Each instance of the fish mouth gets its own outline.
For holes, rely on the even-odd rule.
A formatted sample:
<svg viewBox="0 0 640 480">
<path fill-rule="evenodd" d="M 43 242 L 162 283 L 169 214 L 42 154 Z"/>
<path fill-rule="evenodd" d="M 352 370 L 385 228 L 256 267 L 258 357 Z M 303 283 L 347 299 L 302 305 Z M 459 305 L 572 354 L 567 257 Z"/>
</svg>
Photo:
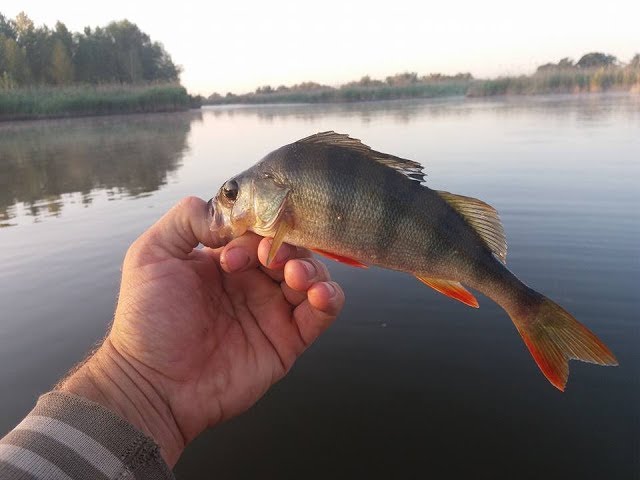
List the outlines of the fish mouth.
<svg viewBox="0 0 640 480">
<path fill-rule="evenodd" d="M 213 197 L 207 203 L 207 218 L 209 225 L 209 229 L 211 233 L 212 247 L 217 248 L 225 245 L 234 238 L 233 232 L 222 210 L 216 207 L 217 203 L 217 197 Z"/>
</svg>

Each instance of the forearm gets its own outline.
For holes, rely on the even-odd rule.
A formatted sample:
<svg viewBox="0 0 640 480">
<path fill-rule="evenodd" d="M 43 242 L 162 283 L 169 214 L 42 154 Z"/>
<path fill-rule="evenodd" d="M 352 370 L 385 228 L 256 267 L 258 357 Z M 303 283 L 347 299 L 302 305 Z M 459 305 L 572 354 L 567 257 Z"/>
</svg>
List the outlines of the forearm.
<svg viewBox="0 0 640 480">
<path fill-rule="evenodd" d="M 55 391 L 42 396 L 33 411 L 13 430 L 0 440 L 0 478 L 43 478 L 50 474 L 62 479 L 119 479 L 124 478 L 167 479 L 174 478 L 169 469 L 176 463 L 184 447 L 184 442 L 167 404 L 152 384 L 143 378 L 132 364 L 119 355 L 108 338 L 100 348 L 56 387 Z"/>
<path fill-rule="evenodd" d="M 186 444 L 166 402 L 158 393 L 157 389 L 139 373 L 137 369 L 118 352 L 108 337 L 99 350 L 78 369 L 57 387 L 60 391 L 74 394 L 99 404 L 112 411 L 151 438 L 159 445 L 161 455 L 169 466 L 174 467 Z"/>
</svg>

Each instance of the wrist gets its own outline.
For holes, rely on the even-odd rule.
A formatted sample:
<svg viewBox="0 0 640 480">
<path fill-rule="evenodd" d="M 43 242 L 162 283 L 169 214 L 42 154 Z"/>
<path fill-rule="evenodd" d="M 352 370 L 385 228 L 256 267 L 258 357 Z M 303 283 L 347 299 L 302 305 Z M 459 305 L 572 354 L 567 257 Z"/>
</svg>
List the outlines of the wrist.
<svg viewBox="0 0 640 480">
<path fill-rule="evenodd" d="M 107 408 L 123 418 L 156 442 L 166 463 L 171 467 L 176 463 L 185 446 L 185 441 L 167 403 L 151 383 L 140 374 L 133 365 L 120 354 L 107 337 L 102 346 L 80 367 L 59 385 L 58 389 L 86 398 Z"/>
</svg>

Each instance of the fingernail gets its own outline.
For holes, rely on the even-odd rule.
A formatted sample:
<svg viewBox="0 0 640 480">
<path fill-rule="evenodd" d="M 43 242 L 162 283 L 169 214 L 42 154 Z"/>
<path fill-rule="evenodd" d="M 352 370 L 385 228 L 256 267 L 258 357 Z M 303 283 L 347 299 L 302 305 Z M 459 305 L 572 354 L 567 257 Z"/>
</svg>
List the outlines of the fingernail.
<svg viewBox="0 0 640 480">
<path fill-rule="evenodd" d="M 332 284 L 334 283 L 328 282 L 324 284 L 325 285 L 329 293 L 329 297 L 332 298 L 336 296 L 337 292 L 336 286 Z"/>
<path fill-rule="evenodd" d="M 307 275 L 307 279 L 312 279 L 317 275 L 317 271 L 316 266 L 312 263 L 308 261 L 302 261 L 303 266 Z"/>
<path fill-rule="evenodd" d="M 291 253 L 291 249 L 292 248 L 287 245 L 283 244 L 284 245 L 281 245 L 276 254 L 273 260 L 273 263 L 277 264 L 281 264 L 285 262 L 289 259 Z"/>
<path fill-rule="evenodd" d="M 233 248 L 225 252 L 224 259 L 226 264 L 229 271 L 234 271 L 241 270 L 249 264 L 250 259 L 248 254 L 243 249 L 239 248 Z"/>
</svg>

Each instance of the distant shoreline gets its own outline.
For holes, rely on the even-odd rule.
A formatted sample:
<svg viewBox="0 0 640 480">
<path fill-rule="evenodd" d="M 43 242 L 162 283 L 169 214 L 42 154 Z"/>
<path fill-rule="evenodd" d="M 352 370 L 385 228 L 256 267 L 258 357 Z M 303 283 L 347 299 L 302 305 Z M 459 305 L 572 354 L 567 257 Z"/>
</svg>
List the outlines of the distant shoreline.
<svg viewBox="0 0 640 480">
<path fill-rule="evenodd" d="M 436 74 L 420 77 L 415 73 L 404 73 L 389 77 L 384 80 L 373 80 L 369 77 L 337 87 L 332 87 L 311 82 L 295 85 L 291 87 L 280 86 L 275 89 L 269 86 L 261 87 L 254 92 L 239 95 L 228 93 L 224 96 L 217 94 L 213 94 L 202 102 L 206 105 L 243 104 L 316 103 L 350 103 L 370 101 L 418 98 L 463 97 L 486 97 L 510 95 L 567 94 L 600 93 L 609 91 L 632 92 L 640 92 L 640 57 L 636 56 L 630 64 L 625 66 L 615 65 L 582 67 L 569 63 L 549 64 L 542 66 L 532 75 L 508 76 L 491 79 L 475 79 L 469 74 L 460 74 L 453 76 L 447 76 Z"/>
<path fill-rule="evenodd" d="M 610 88 L 605 90 L 567 91 L 546 91 L 526 93 L 513 93 L 513 92 L 476 95 L 464 93 L 445 94 L 441 95 L 389 96 L 385 98 L 376 98 L 374 99 L 364 98 L 356 100 L 331 100 L 323 101 L 312 98 L 308 99 L 274 99 L 271 101 L 244 101 L 222 102 L 203 102 L 201 106 L 252 106 L 285 105 L 330 105 L 368 103 L 373 103 L 400 100 L 409 100 L 413 99 L 417 100 L 467 98 L 479 98 L 522 97 L 552 95 L 594 95 L 604 93 L 621 93 L 640 94 L 640 85 L 633 88 Z"/>
<path fill-rule="evenodd" d="M 37 87 L 0 90 L 0 122 L 129 114 L 173 112 L 184 111 L 204 105 L 342 104 L 396 100 L 450 98 L 475 98 L 561 94 L 582 94 L 612 92 L 640 93 L 640 68 L 594 69 L 586 72 L 560 71 L 516 77 L 503 77 L 488 80 L 468 79 L 454 79 L 419 81 L 397 85 L 358 85 L 350 84 L 336 88 L 325 87 L 296 91 L 275 91 L 220 97 L 215 101 L 188 94 L 185 88 L 176 84 L 124 85 L 81 85 L 62 87 Z"/>
</svg>

